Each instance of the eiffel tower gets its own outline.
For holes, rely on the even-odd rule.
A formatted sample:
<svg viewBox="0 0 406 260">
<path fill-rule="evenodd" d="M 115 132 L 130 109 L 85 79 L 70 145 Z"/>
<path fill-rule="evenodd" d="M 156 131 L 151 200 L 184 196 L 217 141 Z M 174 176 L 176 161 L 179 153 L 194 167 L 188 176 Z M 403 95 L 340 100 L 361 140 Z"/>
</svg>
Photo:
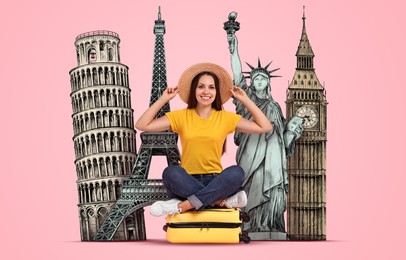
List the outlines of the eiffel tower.
<svg viewBox="0 0 406 260">
<path fill-rule="evenodd" d="M 135 240 L 146 240 L 146 233 L 143 207 L 150 205 L 155 201 L 168 199 L 165 189 L 160 179 L 148 179 L 148 175 L 152 156 L 157 155 L 166 157 L 168 165 L 179 165 L 180 156 L 177 144 L 178 136 L 176 133 L 168 131 L 162 132 L 149 133 L 145 132 L 140 134 L 141 140 L 141 146 L 135 161 L 130 178 L 123 181 L 121 195 L 96 234 L 93 240 L 112 240 L 121 223 L 130 214 L 135 212 L 136 216 L 136 220 Z M 164 46 L 165 21 L 161 19 L 160 7 L 159 6 L 158 16 L 158 20 L 155 20 L 154 33 L 156 36 L 155 43 L 152 88 L 150 100 L 150 106 L 160 97 L 167 87 L 166 72 L 166 66 Z M 169 102 L 156 114 L 155 118 L 159 117 L 170 111 Z"/>
</svg>

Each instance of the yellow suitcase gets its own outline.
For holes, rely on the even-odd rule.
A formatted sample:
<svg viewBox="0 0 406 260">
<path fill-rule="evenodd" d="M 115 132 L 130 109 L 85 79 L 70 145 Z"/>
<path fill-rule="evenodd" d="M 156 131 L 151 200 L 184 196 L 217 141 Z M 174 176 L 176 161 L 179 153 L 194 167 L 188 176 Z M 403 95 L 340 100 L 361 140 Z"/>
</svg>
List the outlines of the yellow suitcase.
<svg viewBox="0 0 406 260">
<path fill-rule="evenodd" d="M 249 220 L 248 215 L 238 209 L 206 209 L 199 211 L 189 211 L 181 214 L 169 215 L 166 216 L 166 224 L 164 228 L 167 240 L 172 243 L 239 243 L 242 241 L 245 243 L 249 243 L 250 239 L 247 232 L 242 230 L 242 223 Z"/>
</svg>

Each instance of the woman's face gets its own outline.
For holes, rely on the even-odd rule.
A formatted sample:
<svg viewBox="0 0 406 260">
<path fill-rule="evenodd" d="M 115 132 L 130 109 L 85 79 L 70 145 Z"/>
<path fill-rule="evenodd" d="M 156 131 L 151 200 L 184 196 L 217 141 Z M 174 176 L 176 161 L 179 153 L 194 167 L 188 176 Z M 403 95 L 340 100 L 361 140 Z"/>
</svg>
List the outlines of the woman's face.
<svg viewBox="0 0 406 260">
<path fill-rule="evenodd" d="M 268 87 L 269 83 L 269 79 L 266 77 L 260 74 L 256 76 L 253 81 L 253 84 L 256 91 L 263 91 Z"/>
<path fill-rule="evenodd" d="M 197 86 L 195 96 L 196 94 L 196 99 L 199 104 L 206 105 L 211 105 L 214 101 L 216 97 L 216 91 L 215 82 L 212 76 L 208 75 L 202 75 L 199 80 Z"/>
</svg>

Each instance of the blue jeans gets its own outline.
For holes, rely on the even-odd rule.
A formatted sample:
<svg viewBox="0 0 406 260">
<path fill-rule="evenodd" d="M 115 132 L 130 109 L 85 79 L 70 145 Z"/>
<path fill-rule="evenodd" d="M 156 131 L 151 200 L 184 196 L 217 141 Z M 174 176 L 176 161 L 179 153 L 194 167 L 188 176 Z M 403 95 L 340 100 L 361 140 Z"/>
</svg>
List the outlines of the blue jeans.
<svg viewBox="0 0 406 260">
<path fill-rule="evenodd" d="M 225 169 L 219 174 L 208 174 L 190 175 L 181 166 L 168 166 L 163 172 L 162 180 L 165 187 L 170 198 L 178 198 L 183 200 L 187 199 L 193 205 L 196 210 L 200 210 L 210 205 L 213 205 L 216 201 L 224 199 L 234 194 L 240 190 L 244 180 L 244 172 L 242 168 L 235 165 L 236 166 L 231 166 Z"/>
</svg>

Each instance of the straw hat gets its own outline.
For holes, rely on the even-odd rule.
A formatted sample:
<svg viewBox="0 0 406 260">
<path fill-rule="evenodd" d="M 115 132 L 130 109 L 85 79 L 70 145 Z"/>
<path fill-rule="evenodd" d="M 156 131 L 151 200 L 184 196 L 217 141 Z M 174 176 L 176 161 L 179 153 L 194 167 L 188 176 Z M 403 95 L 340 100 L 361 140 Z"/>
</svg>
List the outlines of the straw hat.
<svg viewBox="0 0 406 260">
<path fill-rule="evenodd" d="M 218 65 L 211 63 L 200 63 L 192 66 L 185 70 L 181 76 L 178 83 L 179 92 L 178 94 L 182 100 L 186 103 L 188 102 L 191 86 L 192 81 L 195 76 L 202 72 L 206 71 L 211 72 L 217 76 L 219 80 L 219 85 L 221 100 L 223 104 L 233 95 L 230 90 L 234 87 L 231 77 L 227 71 L 222 67 Z"/>
</svg>

